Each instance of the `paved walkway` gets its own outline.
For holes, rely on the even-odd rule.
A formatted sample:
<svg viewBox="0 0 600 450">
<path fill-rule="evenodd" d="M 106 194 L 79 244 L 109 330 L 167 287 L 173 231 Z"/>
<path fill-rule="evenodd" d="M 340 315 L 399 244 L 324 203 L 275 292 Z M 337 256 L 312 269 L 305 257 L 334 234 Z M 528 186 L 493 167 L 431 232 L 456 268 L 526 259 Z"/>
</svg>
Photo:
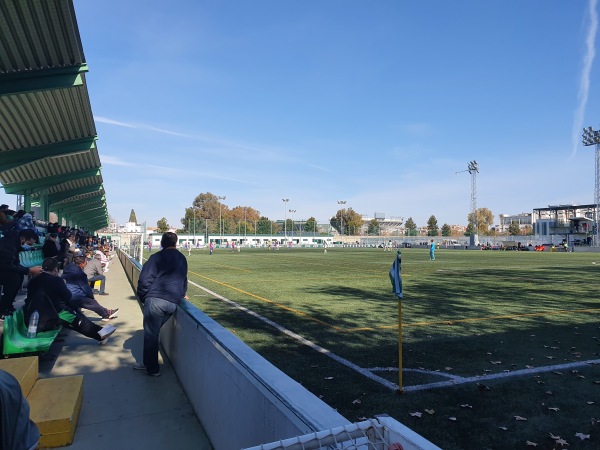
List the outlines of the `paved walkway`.
<svg viewBox="0 0 600 450">
<path fill-rule="evenodd" d="M 118 328 L 105 346 L 68 329 L 64 342 L 54 344 L 50 351 L 59 356 L 54 360 L 40 362 L 40 377 L 49 377 L 80 374 L 84 375 L 84 398 L 74 443 L 64 449 L 77 450 L 112 449 L 176 450 L 193 448 L 203 450 L 212 448 L 184 393 L 168 360 L 162 360 L 161 377 L 150 377 L 143 372 L 131 369 L 137 360 L 141 362 L 143 339 L 141 310 L 119 261 L 114 258 L 107 276 L 106 290 L 110 295 L 96 297 L 102 305 L 109 308 L 119 308 L 119 317 L 110 322 Z M 89 311 L 85 311 L 90 319 L 100 321 L 99 317 Z"/>
</svg>

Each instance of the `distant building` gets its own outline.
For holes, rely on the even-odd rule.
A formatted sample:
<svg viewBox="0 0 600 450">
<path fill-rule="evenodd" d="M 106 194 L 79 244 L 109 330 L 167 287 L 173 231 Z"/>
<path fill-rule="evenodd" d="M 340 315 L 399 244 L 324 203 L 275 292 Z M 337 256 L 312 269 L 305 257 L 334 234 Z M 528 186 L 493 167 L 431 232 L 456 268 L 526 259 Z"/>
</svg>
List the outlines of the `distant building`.
<svg viewBox="0 0 600 450">
<path fill-rule="evenodd" d="M 118 233 L 141 233 L 142 231 L 142 226 L 137 224 L 133 222 L 128 222 L 124 225 L 119 227 Z"/>
<path fill-rule="evenodd" d="M 591 204 L 583 205 L 558 205 L 554 206 L 550 205 L 544 208 L 537 208 L 533 210 L 534 233 L 543 238 L 550 238 L 557 235 L 566 240 L 572 242 L 591 245 L 592 241 L 592 237 L 595 230 L 594 223 L 594 219 L 596 217 L 596 205 Z"/>
<path fill-rule="evenodd" d="M 499 214 L 499 223 L 496 227 L 496 231 L 500 233 L 507 233 L 512 222 L 517 222 L 521 230 L 528 228 L 533 228 L 533 213 L 521 213 L 516 215 L 504 214 Z"/>
</svg>

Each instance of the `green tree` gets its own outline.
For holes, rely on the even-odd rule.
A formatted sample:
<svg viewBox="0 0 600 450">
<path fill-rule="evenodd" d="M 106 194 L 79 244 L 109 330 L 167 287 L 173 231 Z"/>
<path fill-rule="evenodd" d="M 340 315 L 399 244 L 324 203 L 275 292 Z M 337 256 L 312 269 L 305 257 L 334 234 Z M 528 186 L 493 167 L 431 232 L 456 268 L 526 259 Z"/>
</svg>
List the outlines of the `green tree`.
<svg viewBox="0 0 600 450">
<path fill-rule="evenodd" d="M 368 225 L 368 229 L 367 233 L 370 235 L 379 235 L 380 233 L 380 224 L 378 220 L 376 219 L 371 219 L 371 220 Z"/>
<path fill-rule="evenodd" d="M 266 235 L 277 234 L 281 231 L 281 227 L 277 223 L 272 221 L 265 217 L 260 217 L 257 223 L 257 234 Z"/>
<path fill-rule="evenodd" d="M 416 236 L 417 234 L 417 226 L 412 217 L 410 217 L 406 220 L 405 225 L 405 235 L 408 236 Z"/>
<path fill-rule="evenodd" d="M 169 226 L 166 218 L 164 217 L 159 220 L 158 220 L 156 225 L 157 227 L 157 232 L 162 233 L 168 232 L 170 228 L 170 226 Z"/>
<path fill-rule="evenodd" d="M 283 227 L 285 234 L 286 232 L 288 236 L 292 234 L 294 229 L 294 222 L 292 219 L 288 218 L 288 220 L 287 218 Z"/>
<path fill-rule="evenodd" d="M 474 224 L 470 223 L 467 226 L 467 228 L 464 234 L 466 236 L 470 236 L 474 234 Z"/>
<path fill-rule="evenodd" d="M 351 231 L 355 232 L 361 228 L 364 222 L 361 215 L 356 212 L 351 208 L 346 209 L 342 209 L 338 210 L 336 214 L 330 221 L 331 226 L 335 228 L 340 234 L 346 235 L 350 235 Z"/>
<path fill-rule="evenodd" d="M 444 223 L 441 229 L 441 232 L 442 236 L 446 237 L 450 237 L 452 232 L 451 226 L 446 223 Z"/>
<path fill-rule="evenodd" d="M 487 235 L 489 228 L 493 225 L 494 217 L 492 212 L 487 208 L 478 208 L 476 211 L 476 217 L 471 213 L 469 213 L 468 218 L 468 223 L 473 225 L 477 222 L 477 233 L 480 235 Z"/>
<path fill-rule="evenodd" d="M 223 226 L 223 230 L 230 230 L 226 233 L 237 232 L 236 224 L 227 223 L 227 227 L 225 226 L 226 222 L 230 215 L 230 211 L 228 206 L 221 203 L 221 199 L 217 196 L 209 192 L 199 194 L 193 201 L 192 206 L 185 209 L 185 214 L 181 221 L 184 231 L 189 232 L 203 233 L 208 229 L 208 233 L 213 234 L 220 234 L 221 223 Z"/>
<path fill-rule="evenodd" d="M 131 209 L 130 215 L 129 218 L 129 222 L 137 224 L 136 214 L 135 213 L 134 209 Z"/>
<path fill-rule="evenodd" d="M 427 235 L 430 236 L 438 236 L 439 232 L 439 229 L 436 217 L 433 215 L 431 215 L 427 222 Z"/>
<path fill-rule="evenodd" d="M 304 231 L 309 232 L 315 233 L 316 235 L 317 227 L 317 222 L 315 218 L 314 217 L 310 217 L 304 224 Z"/>
<path fill-rule="evenodd" d="M 509 234 L 513 236 L 519 235 L 521 231 L 520 228 L 518 221 L 514 221 L 514 219 L 509 226 L 508 231 Z"/>
</svg>

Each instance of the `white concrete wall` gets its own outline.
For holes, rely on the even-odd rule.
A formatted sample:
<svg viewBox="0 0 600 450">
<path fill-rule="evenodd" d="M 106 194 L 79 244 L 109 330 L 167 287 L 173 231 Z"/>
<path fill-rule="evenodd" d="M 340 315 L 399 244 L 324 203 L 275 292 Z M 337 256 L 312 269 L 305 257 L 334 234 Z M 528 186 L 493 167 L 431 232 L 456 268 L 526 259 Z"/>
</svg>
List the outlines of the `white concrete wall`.
<svg viewBox="0 0 600 450">
<path fill-rule="evenodd" d="M 192 405 L 215 449 L 238 449 L 343 425 L 350 422 L 295 381 L 290 378 L 251 349 L 234 335 L 186 301 L 177 311 L 172 320 L 165 324 L 161 333 L 161 343 Z"/>
</svg>

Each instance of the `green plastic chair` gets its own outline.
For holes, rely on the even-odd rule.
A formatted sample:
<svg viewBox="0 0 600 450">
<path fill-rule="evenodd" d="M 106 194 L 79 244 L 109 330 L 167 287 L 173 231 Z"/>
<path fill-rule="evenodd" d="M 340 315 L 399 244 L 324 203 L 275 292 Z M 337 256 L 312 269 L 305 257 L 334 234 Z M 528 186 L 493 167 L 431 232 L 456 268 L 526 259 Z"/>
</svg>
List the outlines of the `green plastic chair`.
<svg viewBox="0 0 600 450">
<path fill-rule="evenodd" d="M 5 316 L 3 339 L 3 353 L 5 357 L 15 354 L 32 353 L 46 353 L 60 332 L 62 328 L 38 333 L 35 338 L 27 338 L 27 329 L 24 323 L 24 315 L 22 309 L 15 311 L 12 316 Z"/>
</svg>

